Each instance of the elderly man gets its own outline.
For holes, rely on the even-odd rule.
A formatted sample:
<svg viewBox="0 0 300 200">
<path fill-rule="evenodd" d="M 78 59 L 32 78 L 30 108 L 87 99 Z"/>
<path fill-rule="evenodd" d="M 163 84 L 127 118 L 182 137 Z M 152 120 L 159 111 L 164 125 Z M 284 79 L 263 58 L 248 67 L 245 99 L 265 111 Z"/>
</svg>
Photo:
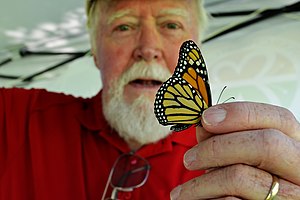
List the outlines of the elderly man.
<svg viewBox="0 0 300 200">
<path fill-rule="evenodd" d="M 101 70 L 103 89 L 99 94 L 91 99 L 84 99 L 38 90 L 0 89 L 0 199 L 102 199 L 111 197 L 117 199 L 169 199 L 171 194 L 171 199 L 207 199 L 226 198 L 269 199 L 275 196 L 269 192 L 276 192 L 278 199 L 300 199 L 300 175 L 298 167 L 300 163 L 299 124 L 290 112 L 285 109 L 269 105 L 253 103 L 234 103 L 214 106 L 206 110 L 203 116 L 203 128 L 197 128 L 198 146 L 196 140 L 196 129 L 192 128 L 178 133 L 170 133 L 168 129 L 159 125 L 153 114 L 153 103 L 155 94 L 161 83 L 170 76 L 176 65 L 179 48 L 183 41 L 190 39 L 198 42 L 205 22 L 205 14 L 200 0 L 88 0 L 87 5 L 88 22 L 91 39 L 92 51 L 96 66 Z M 278 181 L 280 186 L 277 193 Z"/>
</svg>

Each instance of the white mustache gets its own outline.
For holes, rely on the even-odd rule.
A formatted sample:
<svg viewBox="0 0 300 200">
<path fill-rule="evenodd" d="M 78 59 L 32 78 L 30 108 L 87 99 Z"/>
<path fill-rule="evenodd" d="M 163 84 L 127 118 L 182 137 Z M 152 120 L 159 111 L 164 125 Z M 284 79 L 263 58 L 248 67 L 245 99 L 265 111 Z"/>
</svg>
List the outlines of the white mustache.
<svg viewBox="0 0 300 200">
<path fill-rule="evenodd" d="M 145 61 L 141 61 L 133 64 L 128 70 L 124 72 L 120 78 L 120 84 L 124 84 L 125 85 L 134 80 L 139 79 L 146 79 L 159 81 L 164 82 L 172 75 L 170 71 L 168 69 L 157 63 L 146 63 Z"/>
</svg>

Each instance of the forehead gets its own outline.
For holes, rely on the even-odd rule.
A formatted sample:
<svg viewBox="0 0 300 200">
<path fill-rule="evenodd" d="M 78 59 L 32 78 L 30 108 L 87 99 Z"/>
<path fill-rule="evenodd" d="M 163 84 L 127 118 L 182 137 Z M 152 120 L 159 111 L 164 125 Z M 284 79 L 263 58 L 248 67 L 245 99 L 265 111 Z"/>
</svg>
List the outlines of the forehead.
<svg viewBox="0 0 300 200">
<path fill-rule="evenodd" d="M 166 14 L 183 15 L 187 18 L 189 14 L 193 14 L 192 11 L 193 10 L 196 12 L 197 5 L 196 0 L 100 0 L 100 5 L 101 13 L 108 15 L 118 15 L 118 13 L 123 15 L 130 14 L 138 16 L 145 14 L 147 14 L 150 10 L 152 15 Z"/>
</svg>

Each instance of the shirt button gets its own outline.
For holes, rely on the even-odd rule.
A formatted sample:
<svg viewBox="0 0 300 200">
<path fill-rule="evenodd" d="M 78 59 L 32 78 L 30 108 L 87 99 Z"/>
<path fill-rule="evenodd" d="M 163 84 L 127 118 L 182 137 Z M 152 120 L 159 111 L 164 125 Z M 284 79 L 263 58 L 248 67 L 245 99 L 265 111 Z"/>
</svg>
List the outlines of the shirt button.
<svg viewBox="0 0 300 200">
<path fill-rule="evenodd" d="M 138 159 L 133 159 L 130 161 L 131 165 L 136 165 L 138 161 L 136 160 Z"/>
</svg>

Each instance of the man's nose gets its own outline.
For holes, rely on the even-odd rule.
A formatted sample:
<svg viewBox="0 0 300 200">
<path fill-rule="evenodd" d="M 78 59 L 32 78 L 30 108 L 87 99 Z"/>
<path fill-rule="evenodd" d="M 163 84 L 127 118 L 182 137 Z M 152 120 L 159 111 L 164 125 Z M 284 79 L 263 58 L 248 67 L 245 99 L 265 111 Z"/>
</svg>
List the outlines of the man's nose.
<svg viewBox="0 0 300 200">
<path fill-rule="evenodd" d="M 154 29 L 143 29 L 140 34 L 138 40 L 136 49 L 134 51 L 134 58 L 137 60 L 144 60 L 148 62 L 155 60 L 157 61 L 161 59 L 162 58 L 162 54 L 161 41 L 160 34 Z"/>
</svg>

